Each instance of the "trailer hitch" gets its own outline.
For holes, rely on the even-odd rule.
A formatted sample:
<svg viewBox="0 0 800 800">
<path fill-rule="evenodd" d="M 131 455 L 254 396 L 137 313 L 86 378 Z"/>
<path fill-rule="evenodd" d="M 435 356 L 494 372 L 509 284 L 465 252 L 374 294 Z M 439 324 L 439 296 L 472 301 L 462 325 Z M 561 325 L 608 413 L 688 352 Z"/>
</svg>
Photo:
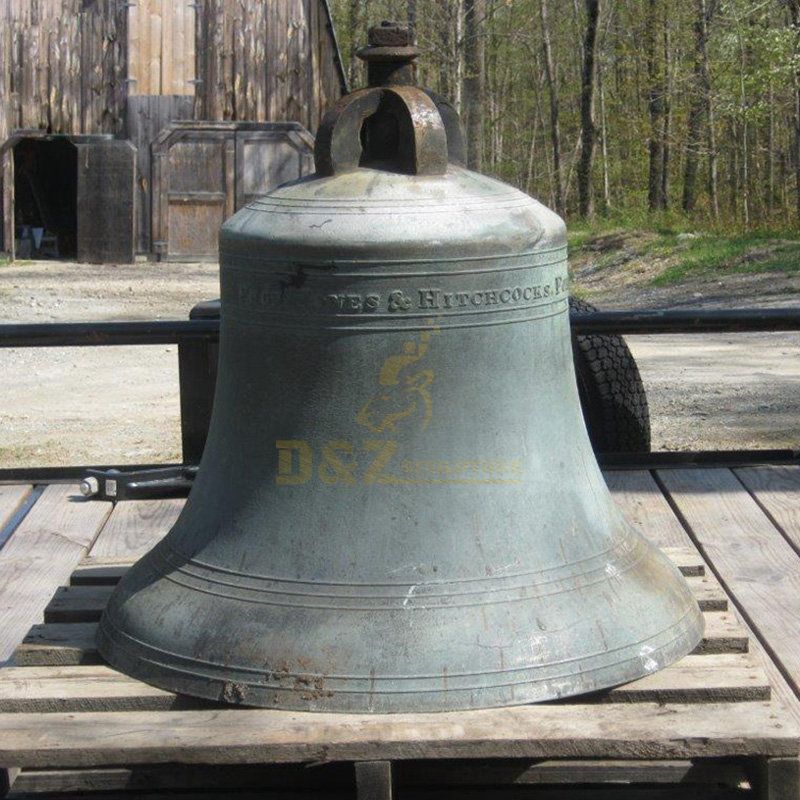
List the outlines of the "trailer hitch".
<svg viewBox="0 0 800 800">
<path fill-rule="evenodd" d="M 80 491 L 85 497 L 97 499 L 115 501 L 164 498 L 188 496 L 197 472 L 197 466 L 170 466 L 170 467 L 125 471 L 113 469 L 106 470 L 88 469 L 80 484 Z"/>
</svg>

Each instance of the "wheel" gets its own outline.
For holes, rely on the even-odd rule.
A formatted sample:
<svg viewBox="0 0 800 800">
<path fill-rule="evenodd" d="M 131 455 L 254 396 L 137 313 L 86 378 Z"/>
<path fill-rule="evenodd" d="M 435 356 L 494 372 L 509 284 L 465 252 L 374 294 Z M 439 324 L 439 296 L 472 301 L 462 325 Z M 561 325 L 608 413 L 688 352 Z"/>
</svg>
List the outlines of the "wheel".
<svg viewBox="0 0 800 800">
<path fill-rule="evenodd" d="M 580 401 L 593 448 L 598 452 L 650 452 L 650 420 L 646 394 L 637 365 L 626 343 L 621 336 L 604 334 L 572 335 L 575 368 Z M 571 312 L 580 314 L 598 310 L 592 304 L 571 297 L 569 303 Z"/>
</svg>

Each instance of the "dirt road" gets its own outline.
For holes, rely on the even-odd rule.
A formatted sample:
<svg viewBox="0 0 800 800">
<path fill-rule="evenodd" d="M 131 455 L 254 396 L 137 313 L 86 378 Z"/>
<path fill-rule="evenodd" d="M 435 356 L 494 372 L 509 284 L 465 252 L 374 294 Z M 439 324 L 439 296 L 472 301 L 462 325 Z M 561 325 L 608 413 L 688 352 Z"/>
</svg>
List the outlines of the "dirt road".
<svg viewBox="0 0 800 800">
<path fill-rule="evenodd" d="M 10 466 L 169 461 L 180 457 L 180 446 L 176 346 L 24 349 L 0 350 L 0 466 Z M 800 443 L 800 334 L 754 334 L 742 335 L 630 337 L 629 342 L 638 361 L 650 397 L 654 449 L 757 447 L 789 447 Z M 152 319 L 185 319 L 193 303 L 218 296 L 217 267 L 211 264 L 138 264 L 127 266 L 97 266 L 59 262 L 19 262 L 0 267 L 0 322 L 28 322 Z"/>
</svg>

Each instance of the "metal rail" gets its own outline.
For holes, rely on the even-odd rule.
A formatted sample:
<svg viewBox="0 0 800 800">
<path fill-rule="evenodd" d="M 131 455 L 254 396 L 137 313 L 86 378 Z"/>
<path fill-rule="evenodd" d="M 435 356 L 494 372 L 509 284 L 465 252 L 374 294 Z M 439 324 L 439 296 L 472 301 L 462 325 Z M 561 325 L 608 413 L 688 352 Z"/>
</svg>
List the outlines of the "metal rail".
<svg viewBox="0 0 800 800">
<path fill-rule="evenodd" d="M 189 320 L 21 324 L 0 324 L 0 348 L 113 346 L 178 344 L 183 463 L 198 463 L 203 450 L 211 414 L 217 362 L 220 319 L 220 301 L 209 301 L 196 305 Z M 570 322 L 574 334 L 611 334 L 624 335 L 737 333 L 800 331 L 800 308 L 764 309 L 570 312 Z M 762 463 L 800 464 L 800 451 L 763 449 L 672 453 L 628 453 L 598 454 L 599 463 L 608 468 L 631 469 L 699 465 L 735 466 Z M 86 472 L 86 467 L 73 466 L 52 468 L 0 469 L 0 483 L 24 480 L 43 482 L 73 479 Z M 128 470 L 154 465 L 125 465 Z"/>
<path fill-rule="evenodd" d="M 185 340 L 197 340 L 216 341 L 219 336 L 219 319 L 213 320 L 187 320 L 116 322 L 10 324 L 0 325 L 0 347 L 69 347 L 173 344 Z"/>
<path fill-rule="evenodd" d="M 800 465 L 800 450 L 784 449 L 762 449 L 754 450 L 696 451 L 625 453 L 596 453 L 599 466 L 608 470 L 652 470 L 679 469 L 695 467 L 721 467 L 732 468 L 765 465 Z M 172 468 L 177 472 L 185 471 L 185 464 L 170 463 L 157 464 L 71 465 L 52 467 L 28 467 L 0 468 L 0 485 L 26 483 L 42 484 L 61 483 L 75 483 L 85 478 L 88 472 L 117 470 L 123 472 L 131 472 Z"/>
<path fill-rule="evenodd" d="M 580 334 L 678 334 L 800 331 L 800 308 L 777 308 L 770 309 L 676 310 L 654 311 L 623 311 L 571 313 L 570 320 L 573 331 Z"/>
<path fill-rule="evenodd" d="M 800 331 L 800 308 L 779 308 L 775 309 L 753 309 L 641 311 L 570 312 L 570 321 L 573 331 L 578 334 L 610 334 L 629 335 L 652 334 L 689 334 Z M 188 340 L 216 341 L 219 335 L 219 317 L 207 316 L 188 320 L 68 323 L 0 324 L 0 347 L 40 347 L 146 345 L 173 344 Z"/>
</svg>

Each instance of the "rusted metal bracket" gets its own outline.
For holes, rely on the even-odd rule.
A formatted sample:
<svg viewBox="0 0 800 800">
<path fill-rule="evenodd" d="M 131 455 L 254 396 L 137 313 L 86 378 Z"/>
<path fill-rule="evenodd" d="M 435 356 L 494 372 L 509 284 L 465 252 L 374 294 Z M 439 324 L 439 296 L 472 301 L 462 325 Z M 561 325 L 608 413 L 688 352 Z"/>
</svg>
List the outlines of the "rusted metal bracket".
<svg viewBox="0 0 800 800">
<path fill-rule="evenodd" d="M 412 43 L 408 29 L 396 23 L 385 22 L 369 30 L 369 45 L 358 51 L 358 56 L 367 62 L 369 87 L 347 94 L 325 115 L 316 137 L 315 158 L 317 175 L 327 176 L 355 170 L 360 166 L 371 166 L 412 175 L 430 175 L 445 174 L 448 163 L 464 164 L 463 136 L 455 109 L 441 97 L 414 85 L 412 63 L 420 51 Z"/>
</svg>

